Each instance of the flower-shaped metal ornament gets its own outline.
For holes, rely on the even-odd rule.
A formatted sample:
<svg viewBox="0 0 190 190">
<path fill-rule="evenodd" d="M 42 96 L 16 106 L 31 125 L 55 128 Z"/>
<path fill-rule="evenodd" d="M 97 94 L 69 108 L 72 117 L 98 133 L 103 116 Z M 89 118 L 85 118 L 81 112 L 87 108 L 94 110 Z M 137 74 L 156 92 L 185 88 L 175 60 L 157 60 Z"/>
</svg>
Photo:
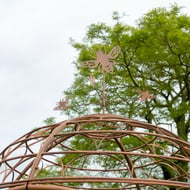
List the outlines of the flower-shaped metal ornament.
<svg viewBox="0 0 190 190">
<path fill-rule="evenodd" d="M 90 85 L 94 87 L 95 80 L 95 76 L 94 78 L 91 74 L 89 77 Z"/>
<path fill-rule="evenodd" d="M 57 103 L 57 107 L 54 108 L 54 110 L 66 110 L 71 106 L 68 105 L 69 99 L 65 99 L 67 100 L 61 100 L 58 102 Z"/>
<path fill-rule="evenodd" d="M 141 102 L 144 102 L 148 99 L 153 99 L 157 96 L 153 95 L 151 95 L 150 96 L 149 91 L 143 91 L 139 89 L 136 91 L 139 93 L 140 97 L 141 98 L 139 98 Z"/>
</svg>

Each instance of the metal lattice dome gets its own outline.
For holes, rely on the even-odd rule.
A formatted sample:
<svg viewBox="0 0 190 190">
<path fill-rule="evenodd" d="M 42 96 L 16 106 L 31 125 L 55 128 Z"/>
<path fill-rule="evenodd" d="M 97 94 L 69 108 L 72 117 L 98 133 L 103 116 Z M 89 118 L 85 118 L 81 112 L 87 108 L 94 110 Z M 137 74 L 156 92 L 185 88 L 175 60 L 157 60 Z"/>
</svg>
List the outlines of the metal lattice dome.
<svg viewBox="0 0 190 190">
<path fill-rule="evenodd" d="M 83 190 L 88 189 L 135 189 L 140 190 L 159 189 L 190 189 L 190 176 L 186 171 L 184 165 L 188 166 L 190 159 L 190 144 L 165 129 L 146 123 L 116 115 L 106 114 L 95 114 L 71 119 L 58 123 L 38 128 L 26 134 L 11 144 L 1 152 L 1 169 L 0 174 L 1 178 L 0 189 L 4 189 L 19 190 L 23 189 L 34 190 L 50 189 L 59 190 L 79 189 Z"/>
</svg>

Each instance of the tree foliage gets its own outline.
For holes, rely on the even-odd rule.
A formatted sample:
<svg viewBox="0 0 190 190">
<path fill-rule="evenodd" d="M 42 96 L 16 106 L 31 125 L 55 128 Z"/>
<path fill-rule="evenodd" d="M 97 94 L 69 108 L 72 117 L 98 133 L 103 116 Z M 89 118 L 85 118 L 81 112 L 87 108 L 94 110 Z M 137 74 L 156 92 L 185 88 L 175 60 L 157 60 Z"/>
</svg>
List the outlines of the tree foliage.
<svg viewBox="0 0 190 190">
<path fill-rule="evenodd" d="M 71 87 L 64 92 L 64 97 L 69 99 L 69 109 L 62 112 L 70 116 L 82 115 L 92 113 L 97 113 L 101 112 L 101 95 L 102 97 L 101 86 L 102 75 L 97 69 L 81 68 L 81 63 L 87 60 L 92 60 L 96 51 L 100 50 L 104 52 L 109 52 L 115 46 L 120 45 L 121 51 L 116 61 L 118 63 L 114 65 L 114 72 L 106 74 L 106 108 L 108 113 L 120 114 L 124 116 L 143 119 L 150 123 L 158 125 L 167 125 L 172 127 L 180 137 L 187 141 L 190 128 L 190 39 L 190 17 L 181 13 L 181 8 L 174 4 L 170 9 L 162 8 L 157 8 L 152 10 L 139 19 L 137 26 L 133 27 L 122 22 L 118 13 L 114 12 L 113 17 L 114 23 L 112 27 L 104 23 L 93 24 L 89 26 L 86 34 L 81 44 L 73 40 L 71 44 L 79 53 L 78 59 L 74 63 L 77 69 L 74 82 Z M 137 92 L 139 88 L 143 91 L 148 91 L 157 98 L 144 102 L 138 100 L 139 95 Z M 91 76 L 95 77 L 94 87 L 91 86 L 88 77 Z"/>
<path fill-rule="evenodd" d="M 104 23 L 91 24 L 88 29 L 82 42 L 71 41 L 72 46 L 79 52 L 78 57 L 74 64 L 76 68 L 75 78 L 73 83 L 70 88 L 64 91 L 64 99 L 68 101 L 67 109 L 62 110 L 63 113 L 71 117 L 79 116 L 94 113 L 100 113 L 102 110 L 102 74 L 97 67 L 93 69 L 82 67 L 82 63 L 88 60 L 93 60 L 96 56 L 96 52 L 100 50 L 106 53 L 110 52 L 115 46 L 119 46 L 121 49 L 119 56 L 115 59 L 114 69 L 113 73 L 106 73 L 105 77 L 106 85 L 106 111 L 109 113 L 122 115 L 127 117 L 140 119 L 156 125 L 167 126 L 180 137 L 188 142 L 188 137 L 190 130 L 190 17 L 181 13 L 181 8 L 176 5 L 172 5 L 169 9 L 163 8 L 157 8 L 152 10 L 139 19 L 136 26 L 130 26 L 122 22 L 118 12 L 113 13 L 114 25 L 110 26 Z M 157 97 L 154 99 L 149 99 L 144 102 L 139 101 L 139 89 L 142 91 L 149 91 L 149 93 Z M 175 176 L 166 165 L 160 165 L 165 179 L 171 178 Z M 84 148 L 78 146 L 90 146 L 91 142 L 85 141 L 88 144 L 77 142 L 84 140 L 76 138 L 71 142 L 73 147 Z M 186 172 L 188 169 L 188 164 L 179 160 L 179 164 Z M 94 86 L 89 82 L 89 76 L 93 76 L 95 80 Z M 133 145 L 138 142 L 133 139 L 125 139 L 129 145 L 131 140 Z M 66 157 L 63 162 L 68 162 L 71 157 Z M 114 148 L 114 143 L 113 146 L 108 145 L 109 149 Z M 159 144 L 162 146 L 168 146 L 165 144 Z M 99 162 L 95 158 L 94 162 Z M 105 167 L 109 167 L 108 163 Z"/>
</svg>

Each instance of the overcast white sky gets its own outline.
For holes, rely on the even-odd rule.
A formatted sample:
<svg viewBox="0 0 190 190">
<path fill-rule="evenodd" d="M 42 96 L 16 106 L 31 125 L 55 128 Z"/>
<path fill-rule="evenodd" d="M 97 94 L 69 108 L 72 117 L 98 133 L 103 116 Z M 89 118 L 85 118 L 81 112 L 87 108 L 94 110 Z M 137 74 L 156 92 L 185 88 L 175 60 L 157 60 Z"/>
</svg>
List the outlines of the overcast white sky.
<svg viewBox="0 0 190 190">
<path fill-rule="evenodd" d="M 62 97 L 62 92 L 68 88 L 72 83 L 74 70 L 71 64 L 77 55 L 73 48 L 68 44 L 70 36 L 80 42 L 84 36 L 87 28 L 90 24 L 100 22 L 105 22 L 112 25 L 112 14 L 114 10 L 126 14 L 125 22 L 130 25 L 134 24 L 136 20 L 153 8 L 163 6 L 167 7 L 171 4 L 175 2 L 179 5 L 184 6 L 183 13 L 190 13 L 190 1 L 188 0 L 91 0 L 0 0 L 0 140 L 0 150 L 27 132 L 34 128 L 42 125 L 42 121 L 48 117 L 54 116 L 57 117 L 57 121 L 64 120 L 66 116 L 62 116 L 57 112 L 53 111 L 57 101 Z"/>
</svg>

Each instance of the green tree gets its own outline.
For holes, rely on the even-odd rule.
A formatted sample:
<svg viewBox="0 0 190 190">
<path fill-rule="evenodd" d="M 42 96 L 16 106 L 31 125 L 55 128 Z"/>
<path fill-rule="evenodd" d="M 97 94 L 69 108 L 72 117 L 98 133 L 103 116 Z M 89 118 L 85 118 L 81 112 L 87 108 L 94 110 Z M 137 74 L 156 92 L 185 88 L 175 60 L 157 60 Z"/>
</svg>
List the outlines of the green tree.
<svg viewBox="0 0 190 190">
<path fill-rule="evenodd" d="M 114 46 L 118 45 L 122 48 L 120 54 L 116 61 L 117 63 L 114 67 L 114 73 L 106 75 L 106 96 L 107 102 L 106 104 L 107 112 L 112 113 L 116 113 L 130 117 L 135 117 L 143 119 L 150 123 L 157 124 L 168 124 L 177 129 L 177 134 L 187 142 L 190 124 L 189 122 L 190 112 L 190 41 L 190 17 L 181 13 L 179 7 L 175 5 L 168 10 L 165 8 L 156 8 L 149 12 L 139 20 L 137 27 L 132 27 L 122 23 L 115 12 L 112 18 L 116 20 L 115 26 L 108 26 L 104 23 L 93 24 L 89 26 L 88 30 L 82 44 L 72 41 L 72 46 L 79 51 L 79 57 L 74 63 L 77 69 L 74 82 L 70 88 L 64 92 L 64 96 L 69 98 L 69 109 L 64 111 L 65 114 L 73 116 L 84 114 L 88 114 L 91 109 L 93 113 L 101 111 L 101 106 L 97 103 L 101 101 L 101 79 L 102 75 L 98 71 L 98 69 L 81 68 L 81 63 L 87 60 L 91 60 L 95 52 L 99 50 L 109 52 Z M 156 98 L 145 102 L 136 101 L 133 99 L 139 97 L 138 89 L 144 91 L 148 90 L 152 94 L 156 95 Z M 91 74 L 97 79 L 93 88 L 90 84 L 88 78 Z"/>
<path fill-rule="evenodd" d="M 48 125 L 56 123 L 55 118 L 56 117 L 49 117 L 44 120 L 43 121 L 44 124 Z"/>
<path fill-rule="evenodd" d="M 102 74 L 96 69 L 83 68 L 80 64 L 85 61 L 94 59 L 95 53 L 99 50 L 106 52 L 110 52 L 113 47 L 120 46 L 121 52 L 115 61 L 118 63 L 114 65 L 114 72 L 106 74 L 105 78 L 106 82 L 106 109 L 108 113 L 120 114 L 129 117 L 141 118 L 152 124 L 168 126 L 172 127 L 172 130 L 176 132 L 178 136 L 187 141 L 190 129 L 190 35 L 190 17 L 181 13 L 181 8 L 174 4 L 170 9 L 162 8 L 157 8 L 152 10 L 139 19 L 137 26 L 133 27 L 121 22 L 120 15 L 116 12 L 112 15 L 115 22 L 114 26 L 109 26 L 104 23 L 93 24 L 89 26 L 86 35 L 81 43 L 71 40 L 71 45 L 79 51 L 78 59 L 74 63 L 77 69 L 74 82 L 71 87 L 64 92 L 64 99 L 69 98 L 69 109 L 61 111 L 70 116 L 78 116 L 91 113 L 100 113 L 102 108 L 101 104 L 102 92 L 101 86 Z M 138 89 L 144 91 L 148 91 L 157 98 L 141 102 L 138 100 L 139 94 L 137 93 Z M 166 179 L 172 175 L 167 168 L 162 168 Z M 91 76 L 96 78 L 94 86 L 90 85 L 88 77 Z M 187 171 L 188 167 L 182 160 L 179 164 Z"/>
</svg>

